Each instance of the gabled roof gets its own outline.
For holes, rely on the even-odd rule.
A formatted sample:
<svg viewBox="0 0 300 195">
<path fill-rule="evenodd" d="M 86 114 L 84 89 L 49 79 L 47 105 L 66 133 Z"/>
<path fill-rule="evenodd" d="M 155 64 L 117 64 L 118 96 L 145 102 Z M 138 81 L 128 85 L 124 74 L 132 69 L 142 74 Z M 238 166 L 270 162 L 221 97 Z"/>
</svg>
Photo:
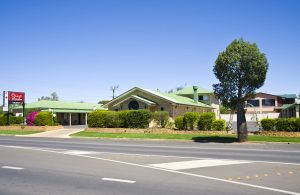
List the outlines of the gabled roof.
<svg viewBox="0 0 300 195">
<path fill-rule="evenodd" d="M 282 94 L 278 96 L 281 96 L 279 97 L 286 98 L 291 98 L 296 99 L 297 97 L 297 95 L 295 94 Z"/>
<path fill-rule="evenodd" d="M 174 92 L 174 94 L 176 94 L 181 95 L 179 94 L 185 95 L 189 95 L 194 93 L 193 86 L 189 87 L 186 87 L 180 90 Z M 198 88 L 197 93 L 200 94 L 213 94 L 213 92 L 211 91 L 198 86 Z"/>
<path fill-rule="evenodd" d="M 136 95 L 132 95 L 128 97 L 114 105 L 113 106 L 113 107 L 117 106 L 130 99 L 133 99 L 143 102 L 148 105 L 155 105 L 156 103 L 141 97 Z"/>
<path fill-rule="evenodd" d="M 152 95 L 163 99 L 172 103 L 179 104 L 194 106 L 210 108 L 212 108 L 212 107 L 208 105 L 201 102 L 195 103 L 193 99 L 185 97 L 180 96 L 173 93 L 165 93 L 158 91 L 151 90 L 137 87 L 135 87 L 117 97 L 105 105 L 104 105 L 105 107 L 110 104 L 114 103 L 115 101 L 119 100 L 129 94 L 136 90 L 140 90 L 141 91 Z"/>
<path fill-rule="evenodd" d="M 58 109 L 82 110 L 93 110 L 95 106 L 96 109 L 104 109 L 101 104 L 89 103 L 70 102 L 60 101 L 54 101 L 42 100 L 40 101 L 39 101 L 31 103 L 26 103 L 25 108 L 29 108 L 46 109 L 52 108 L 50 109 Z M 16 107 L 18 109 L 23 107 Z"/>
</svg>

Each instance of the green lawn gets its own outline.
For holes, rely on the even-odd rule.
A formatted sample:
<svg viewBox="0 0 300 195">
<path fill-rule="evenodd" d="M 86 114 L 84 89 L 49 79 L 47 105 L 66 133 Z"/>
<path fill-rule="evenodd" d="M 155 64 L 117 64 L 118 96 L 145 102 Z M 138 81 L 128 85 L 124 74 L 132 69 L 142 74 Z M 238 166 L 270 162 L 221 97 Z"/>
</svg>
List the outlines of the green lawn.
<svg viewBox="0 0 300 195">
<path fill-rule="evenodd" d="M 91 132 L 87 132 L 84 131 L 73 134 L 72 136 L 79 137 L 85 137 L 106 138 L 133 138 L 138 139 L 136 138 L 145 139 L 167 139 L 188 140 L 193 140 L 197 142 L 209 142 L 228 143 L 235 142 L 237 141 L 236 136 L 237 135 L 204 135 L 198 134 L 200 135 L 190 134 L 163 134 L 131 133 L 111 133 Z M 253 135 L 249 135 L 249 141 L 275 142 L 299 142 L 300 144 L 300 137 L 295 138 L 281 137 L 273 137 L 265 136 Z"/>
<path fill-rule="evenodd" d="M 37 133 L 44 132 L 42 131 L 32 131 L 16 130 L 0 130 L 0 135 L 25 135 Z"/>
</svg>

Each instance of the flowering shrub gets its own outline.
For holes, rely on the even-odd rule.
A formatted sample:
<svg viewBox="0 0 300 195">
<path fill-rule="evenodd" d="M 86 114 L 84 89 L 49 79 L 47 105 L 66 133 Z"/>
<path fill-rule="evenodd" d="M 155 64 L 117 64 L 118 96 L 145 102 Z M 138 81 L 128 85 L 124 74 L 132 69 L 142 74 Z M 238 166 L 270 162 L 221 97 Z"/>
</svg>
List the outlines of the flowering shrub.
<svg viewBox="0 0 300 195">
<path fill-rule="evenodd" d="M 39 113 L 36 111 L 32 111 L 34 112 L 29 113 L 26 118 L 26 122 L 27 126 L 33 126 L 34 124 L 35 116 Z"/>
</svg>

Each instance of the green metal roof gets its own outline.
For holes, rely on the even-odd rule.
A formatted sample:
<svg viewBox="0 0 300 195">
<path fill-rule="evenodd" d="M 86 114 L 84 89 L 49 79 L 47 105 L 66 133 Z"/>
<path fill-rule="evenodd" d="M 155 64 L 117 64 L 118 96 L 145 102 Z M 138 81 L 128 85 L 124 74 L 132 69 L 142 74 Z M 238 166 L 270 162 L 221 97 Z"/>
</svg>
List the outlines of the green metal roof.
<svg viewBox="0 0 300 195">
<path fill-rule="evenodd" d="M 70 102 L 60 101 L 54 101 L 42 100 L 40 101 L 39 101 L 31 103 L 26 103 L 25 108 L 38 109 L 50 109 L 48 108 L 55 109 L 76 110 L 94 110 L 94 108 L 100 110 L 104 109 L 101 104 L 89 103 Z M 15 108 L 18 109 L 23 108 L 20 106 L 18 107 Z"/>
<path fill-rule="evenodd" d="M 139 90 L 143 92 L 149 93 L 153 95 L 161 98 L 173 103 L 186 105 L 203 107 L 208 108 L 213 108 L 209 105 L 205 104 L 201 102 L 195 103 L 193 99 L 177 95 L 173 93 L 165 93 L 158 91 L 150 90 L 142 88 L 136 87 L 133 88 L 115 98 L 105 105 L 103 106 L 105 107 L 109 106 L 108 105 L 113 103 L 119 99 L 125 97 L 131 93 L 136 90 Z"/>
<path fill-rule="evenodd" d="M 291 98 L 296 99 L 297 97 L 297 95 L 295 94 L 283 94 L 278 96 L 281 96 L 279 97 L 286 98 Z"/>
<path fill-rule="evenodd" d="M 300 99 L 296 99 L 294 104 L 285 104 L 281 107 L 283 110 L 286 109 L 293 107 L 297 105 L 300 105 Z"/>
<path fill-rule="evenodd" d="M 133 99 L 138 100 L 145 103 L 145 104 L 150 105 L 154 105 L 157 103 L 148 100 L 139 96 L 133 95 L 132 95 L 128 97 L 114 105 L 112 106 L 115 107 L 130 99 Z"/>
<path fill-rule="evenodd" d="M 53 111 L 53 113 L 89 113 L 93 111 L 94 110 L 79 110 L 65 109 L 52 109 Z M 44 111 L 50 111 L 47 109 L 43 109 L 45 110 L 41 110 Z"/>
<path fill-rule="evenodd" d="M 194 93 L 193 86 L 189 87 L 186 87 L 180 90 L 174 92 L 174 94 L 176 94 L 181 95 L 179 94 L 185 95 L 189 95 Z M 200 94 L 212 94 L 213 92 L 198 86 L 197 93 Z"/>
</svg>

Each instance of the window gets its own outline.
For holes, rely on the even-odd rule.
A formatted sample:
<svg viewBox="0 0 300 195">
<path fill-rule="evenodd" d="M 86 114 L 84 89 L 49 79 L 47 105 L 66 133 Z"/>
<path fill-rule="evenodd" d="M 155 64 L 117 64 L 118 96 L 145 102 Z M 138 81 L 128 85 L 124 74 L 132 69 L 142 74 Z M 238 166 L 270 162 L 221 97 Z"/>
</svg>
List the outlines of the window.
<svg viewBox="0 0 300 195">
<path fill-rule="evenodd" d="M 207 95 L 199 95 L 198 98 L 199 101 L 208 101 L 208 99 L 209 99 Z"/>
<path fill-rule="evenodd" d="M 259 100 L 247 100 L 247 102 L 248 106 L 253 107 L 259 107 L 260 105 Z"/>
<path fill-rule="evenodd" d="M 275 99 L 263 99 L 262 101 L 262 105 L 265 106 L 275 106 Z"/>
<path fill-rule="evenodd" d="M 164 108 L 162 107 L 159 109 L 162 111 L 164 111 Z"/>
<path fill-rule="evenodd" d="M 139 109 L 139 105 L 137 101 L 133 100 L 129 102 L 128 106 L 129 110 L 138 110 Z"/>
</svg>

